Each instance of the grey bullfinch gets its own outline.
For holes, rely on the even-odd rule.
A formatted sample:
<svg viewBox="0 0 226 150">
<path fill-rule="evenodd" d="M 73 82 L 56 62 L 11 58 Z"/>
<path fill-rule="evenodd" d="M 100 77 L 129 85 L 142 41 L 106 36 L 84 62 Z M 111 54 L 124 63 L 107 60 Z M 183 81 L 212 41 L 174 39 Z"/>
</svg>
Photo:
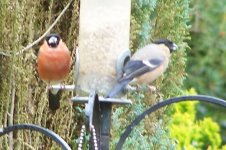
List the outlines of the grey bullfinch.
<svg viewBox="0 0 226 150">
<path fill-rule="evenodd" d="M 171 53 L 175 51 L 177 49 L 177 45 L 171 41 L 166 39 L 160 39 L 138 50 L 133 54 L 131 58 L 125 65 L 122 69 L 122 74 L 121 78 L 119 78 L 117 83 L 110 91 L 107 95 L 107 98 L 112 98 L 116 96 L 134 79 L 136 83 L 141 84 L 148 84 L 155 80 L 156 79 L 161 75 L 162 75 L 168 66 L 170 58 Z"/>
<path fill-rule="evenodd" d="M 39 50 L 37 60 L 37 70 L 39 75 L 41 79 L 49 85 L 58 84 L 60 84 L 67 76 L 69 74 L 71 62 L 71 55 L 66 45 L 58 34 L 49 34 L 45 39 Z M 61 91 L 57 90 L 49 90 L 49 107 L 51 110 L 55 110 L 59 108 L 60 104 L 59 100 L 60 100 Z"/>
</svg>

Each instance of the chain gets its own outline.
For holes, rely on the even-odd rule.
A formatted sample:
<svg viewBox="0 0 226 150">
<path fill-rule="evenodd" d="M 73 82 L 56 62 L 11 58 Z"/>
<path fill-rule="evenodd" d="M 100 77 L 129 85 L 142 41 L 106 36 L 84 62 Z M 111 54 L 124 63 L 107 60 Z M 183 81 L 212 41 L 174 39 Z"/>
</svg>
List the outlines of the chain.
<svg viewBox="0 0 226 150">
<path fill-rule="evenodd" d="M 83 138 L 84 140 L 85 132 L 85 125 L 83 125 L 81 131 L 79 139 L 78 150 L 82 150 Z"/>
<path fill-rule="evenodd" d="M 97 141 L 96 132 L 94 127 L 91 123 L 90 128 L 91 126 L 91 132 L 93 136 L 94 150 L 98 150 L 98 146 Z"/>
<path fill-rule="evenodd" d="M 85 125 L 83 125 L 81 131 L 79 139 L 78 150 L 82 150 L 83 141 L 85 136 Z M 98 150 L 98 146 L 97 141 L 96 132 L 94 127 L 91 123 L 90 128 L 91 126 L 91 133 L 93 137 L 94 149 L 94 150 Z"/>
</svg>

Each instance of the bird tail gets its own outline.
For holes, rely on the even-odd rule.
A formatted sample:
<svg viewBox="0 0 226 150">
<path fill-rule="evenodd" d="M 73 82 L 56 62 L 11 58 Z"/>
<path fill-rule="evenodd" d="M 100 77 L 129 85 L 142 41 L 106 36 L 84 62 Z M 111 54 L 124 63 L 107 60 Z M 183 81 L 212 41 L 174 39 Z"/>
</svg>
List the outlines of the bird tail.
<svg viewBox="0 0 226 150">
<path fill-rule="evenodd" d="M 49 107 L 50 109 L 54 111 L 55 110 L 59 109 L 60 105 L 60 100 L 62 93 L 62 91 L 60 90 L 55 93 L 51 92 L 51 90 L 49 90 L 48 93 Z"/>
<path fill-rule="evenodd" d="M 122 81 L 114 86 L 107 95 L 107 98 L 113 98 L 119 94 L 126 86 L 131 80 L 125 80 L 123 81 Z"/>
</svg>

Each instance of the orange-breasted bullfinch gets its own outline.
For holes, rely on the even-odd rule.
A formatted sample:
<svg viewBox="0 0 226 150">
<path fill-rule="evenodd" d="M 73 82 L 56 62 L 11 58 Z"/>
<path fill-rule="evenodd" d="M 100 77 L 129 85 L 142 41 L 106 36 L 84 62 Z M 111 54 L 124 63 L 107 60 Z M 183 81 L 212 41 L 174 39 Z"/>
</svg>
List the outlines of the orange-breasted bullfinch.
<svg viewBox="0 0 226 150">
<path fill-rule="evenodd" d="M 136 83 L 141 84 L 149 84 L 161 75 L 162 75 L 168 66 L 168 65 L 170 58 L 171 53 L 177 49 L 177 45 L 171 41 L 166 39 L 160 39 L 151 44 L 148 45 L 138 50 L 133 54 L 131 58 L 125 65 L 122 69 L 122 74 L 121 78 L 119 78 L 118 82 L 110 91 L 107 95 L 108 98 L 112 98 L 116 96 L 126 87 L 128 83 L 130 83 L 134 79 Z"/>
<path fill-rule="evenodd" d="M 43 44 L 41 46 L 38 53 L 37 62 L 37 70 L 39 75 L 42 80 L 50 86 L 54 84 L 60 84 L 68 75 L 70 70 L 71 62 L 71 54 L 66 45 L 58 34 L 50 34 L 46 36 L 46 37 Z M 48 96 L 49 102 L 49 108 L 52 110 L 57 110 L 60 106 L 60 99 L 61 91 L 59 90 L 49 90 L 48 92 L 49 98 Z"/>
</svg>

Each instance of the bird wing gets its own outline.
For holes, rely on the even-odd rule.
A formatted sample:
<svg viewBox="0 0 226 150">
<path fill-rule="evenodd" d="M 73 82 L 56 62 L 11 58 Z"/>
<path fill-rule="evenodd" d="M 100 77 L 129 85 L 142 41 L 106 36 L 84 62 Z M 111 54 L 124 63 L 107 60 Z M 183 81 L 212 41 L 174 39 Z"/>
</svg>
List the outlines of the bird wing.
<svg viewBox="0 0 226 150">
<path fill-rule="evenodd" d="M 118 82 L 121 82 L 125 80 L 132 80 L 137 77 L 146 73 L 154 70 L 160 66 L 161 66 L 161 65 L 164 61 L 164 57 L 160 57 L 158 58 L 154 58 L 147 60 L 132 60 L 128 62 L 125 66 L 123 70 L 124 71 L 124 75 L 123 76 Z"/>
<path fill-rule="evenodd" d="M 124 76 L 120 79 L 119 79 L 117 84 L 113 87 L 107 95 L 107 98 L 111 98 L 114 97 L 121 91 L 125 88 L 127 84 L 135 78 L 148 72 L 152 71 L 157 68 L 163 63 L 164 59 L 162 58 L 153 58 L 155 59 L 145 60 L 131 60 L 127 63 L 123 69 L 124 73 Z"/>
</svg>

